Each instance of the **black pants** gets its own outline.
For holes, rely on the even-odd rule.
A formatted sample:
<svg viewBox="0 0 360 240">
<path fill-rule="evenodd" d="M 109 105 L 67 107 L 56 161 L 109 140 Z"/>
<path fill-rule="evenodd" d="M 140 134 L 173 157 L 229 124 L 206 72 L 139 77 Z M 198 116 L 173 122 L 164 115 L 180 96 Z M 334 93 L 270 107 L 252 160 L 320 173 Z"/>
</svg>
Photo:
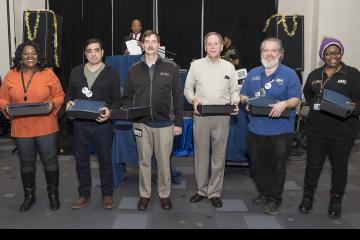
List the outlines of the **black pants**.
<svg viewBox="0 0 360 240">
<path fill-rule="evenodd" d="M 347 182 L 348 160 L 350 153 L 354 143 L 355 138 L 343 139 L 334 139 L 323 137 L 307 135 L 308 142 L 307 155 L 306 169 L 304 181 L 304 192 L 306 193 L 313 194 L 317 186 L 318 182 L 323 166 L 326 156 L 329 156 L 329 160 L 331 165 L 332 170 L 331 181 L 331 185 L 330 194 L 344 194 Z"/>
<path fill-rule="evenodd" d="M 286 174 L 286 163 L 290 153 L 293 134 L 289 133 L 270 136 L 265 136 L 259 135 L 249 132 L 248 137 L 248 152 L 250 160 L 250 166 L 255 184 L 259 193 L 269 196 L 281 202 L 283 192 Z"/>
<path fill-rule="evenodd" d="M 57 133 L 53 133 L 48 135 L 35 137 L 21 138 L 18 137 L 14 138 L 18 152 L 18 155 L 20 160 L 20 164 L 21 172 L 35 172 L 36 166 L 37 155 L 38 153 L 43 164 L 45 171 L 54 171 L 59 169 L 57 154 Z"/>
<path fill-rule="evenodd" d="M 76 170 L 79 182 L 78 192 L 80 196 L 89 198 L 91 194 L 91 189 L 92 183 L 90 161 L 90 155 L 92 147 L 95 146 L 97 158 L 98 158 L 101 184 L 102 196 L 113 196 L 113 173 L 111 151 L 113 136 L 113 132 L 114 132 L 112 123 L 108 121 L 104 123 L 98 123 L 94 121 L 74 121 L 74 144 L 76 164 Z"/>
</svg>

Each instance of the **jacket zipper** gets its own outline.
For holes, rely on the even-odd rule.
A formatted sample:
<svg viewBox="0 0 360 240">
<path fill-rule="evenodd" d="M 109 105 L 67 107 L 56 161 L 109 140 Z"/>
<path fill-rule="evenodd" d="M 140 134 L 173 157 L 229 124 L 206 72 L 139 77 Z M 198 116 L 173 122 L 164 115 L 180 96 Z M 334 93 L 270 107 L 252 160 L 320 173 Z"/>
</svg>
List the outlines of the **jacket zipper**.
<svg viewBox="0 0 360 240">
<path fill-rule="evenodd" d="M 150 111 L 151 119 L 154 120 L 153 116 L 152 103 L 152 84 L 153 82 L 151 78 L 150 77 L 149 75 L 150 81 Z M 153 76 L 155 74 L 155 70 L 154 68 L 154 72 Z M 150 76 L 150 73 L 149 74 Z"/>
</svg>

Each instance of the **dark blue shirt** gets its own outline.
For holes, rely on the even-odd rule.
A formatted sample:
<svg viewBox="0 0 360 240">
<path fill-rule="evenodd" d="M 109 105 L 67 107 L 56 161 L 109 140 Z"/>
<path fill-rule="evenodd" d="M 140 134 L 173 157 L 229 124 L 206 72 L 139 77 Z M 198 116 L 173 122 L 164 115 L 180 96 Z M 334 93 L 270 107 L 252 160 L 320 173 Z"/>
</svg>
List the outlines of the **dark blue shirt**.
<svg viewBox="0 0 360 240">
<path fill-rule="evenodd" d="M 260 91 L 261 87 L 265 89 L 265 96 L 281 101 L 284 101 L 294 97 L 301 99 L 302 96 L 300 80 L 294 70 L 284 65 L 280 64 L 273 74 L 266 76 L 265 69 L 263 66 L 257 67 L 250 71 L 245 80 L 241 90 L 241 95 L 247 96 L 250 98 L 256 97 L 256 93 Z M 249 130 L 254 133 L 260 135 L 276 135 L 286 133 L 294 132 L 296 109 L 291 109 L 290 118 L 270 118 L 266 116 L 254 116 L 249 113 Z"/>
</svg>

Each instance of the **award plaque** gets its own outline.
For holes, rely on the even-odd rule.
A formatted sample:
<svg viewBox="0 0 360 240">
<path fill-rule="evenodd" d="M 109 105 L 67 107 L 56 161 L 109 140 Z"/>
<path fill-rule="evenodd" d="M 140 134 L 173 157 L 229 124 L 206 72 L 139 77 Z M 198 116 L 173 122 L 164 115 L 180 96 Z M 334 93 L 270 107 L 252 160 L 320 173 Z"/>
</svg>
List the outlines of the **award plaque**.
<svg viewBox="0 0 360 240">
<path fill-rule="evenodd" d="M 263 116 L 268 116 L 272 109 L 272 107 L 269 107 L 269 104 L 274 104 L 278 102 L 279 101 L 268 97 L 257 97 L 255 98 L 251 98 L 246 100 L 249 105 L 249 111 L 252 115 Z M 290 116 L 290 109 L 286 108 L 282 113 L 280 117 L 289 118 Z"/>
<path fill-rule="evenodd" d="M 49 107 L 48 103 L 42 102 L 35 102 L 33 103 L 25 103 L 13 104 L 9 104 L 8 108 L 9 110 L 9 115 L 13 117 L 16 116 L 38 115 L 45 115 L 49 113 Z"/>
<path fill-rule="evenodd" d="M 101 101 L 84 100 L 76 99 L 74 100 L 75 104 L 68 109 L 67 114 L 68 118 L 83 119 L 94 120 L 97 118 L 103 113 L 100 109 L 105 106 L 105 102 Z"/>
<path fill-rule="evenodd" d="M 235 105 L 203 105 L 199 104 L 197 107 L 198 112 L 203 115 L 209 114 L 210 115 L 224 115 L 236 112 L 234 111 L 236 107 Z"/>
<path fill-rule="evenodd" d="M 110 118 L 113 119 L 126 120 L 133 119 L 141 117 L 149 116 L 150 114 L 150 107 L 134 107 L 130 108 L 126 108 L 116 109 L 111 111 Z"/>
<path fill-rule="evenodd" d="M 341 94 L 334 91 L 328 89 L 324 89 L 324 91 L 322 99 L 319 107 L 321 111 L 325 111 L 341 117 L 345 118 L 352 113 L 353 109 L 352 105 L 350 104 L 351 100 L 347 97 Z"/>
</svg>

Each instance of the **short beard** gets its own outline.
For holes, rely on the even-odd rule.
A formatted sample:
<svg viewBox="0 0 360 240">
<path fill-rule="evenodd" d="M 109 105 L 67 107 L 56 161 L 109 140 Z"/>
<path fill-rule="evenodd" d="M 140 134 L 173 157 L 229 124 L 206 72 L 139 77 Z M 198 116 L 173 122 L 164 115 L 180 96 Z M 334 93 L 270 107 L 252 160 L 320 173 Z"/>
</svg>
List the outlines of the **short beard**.
<svg viewBox="0 0 360 240">
<path fill-rule="evenodd" d="M 261 62 L 266 69 L 270 69 L 278 65 L 279 63 L 279 59 L 277 58 L 270 60 L 266 60 L 265 58 L 261 58 Z"/>
</svg>

